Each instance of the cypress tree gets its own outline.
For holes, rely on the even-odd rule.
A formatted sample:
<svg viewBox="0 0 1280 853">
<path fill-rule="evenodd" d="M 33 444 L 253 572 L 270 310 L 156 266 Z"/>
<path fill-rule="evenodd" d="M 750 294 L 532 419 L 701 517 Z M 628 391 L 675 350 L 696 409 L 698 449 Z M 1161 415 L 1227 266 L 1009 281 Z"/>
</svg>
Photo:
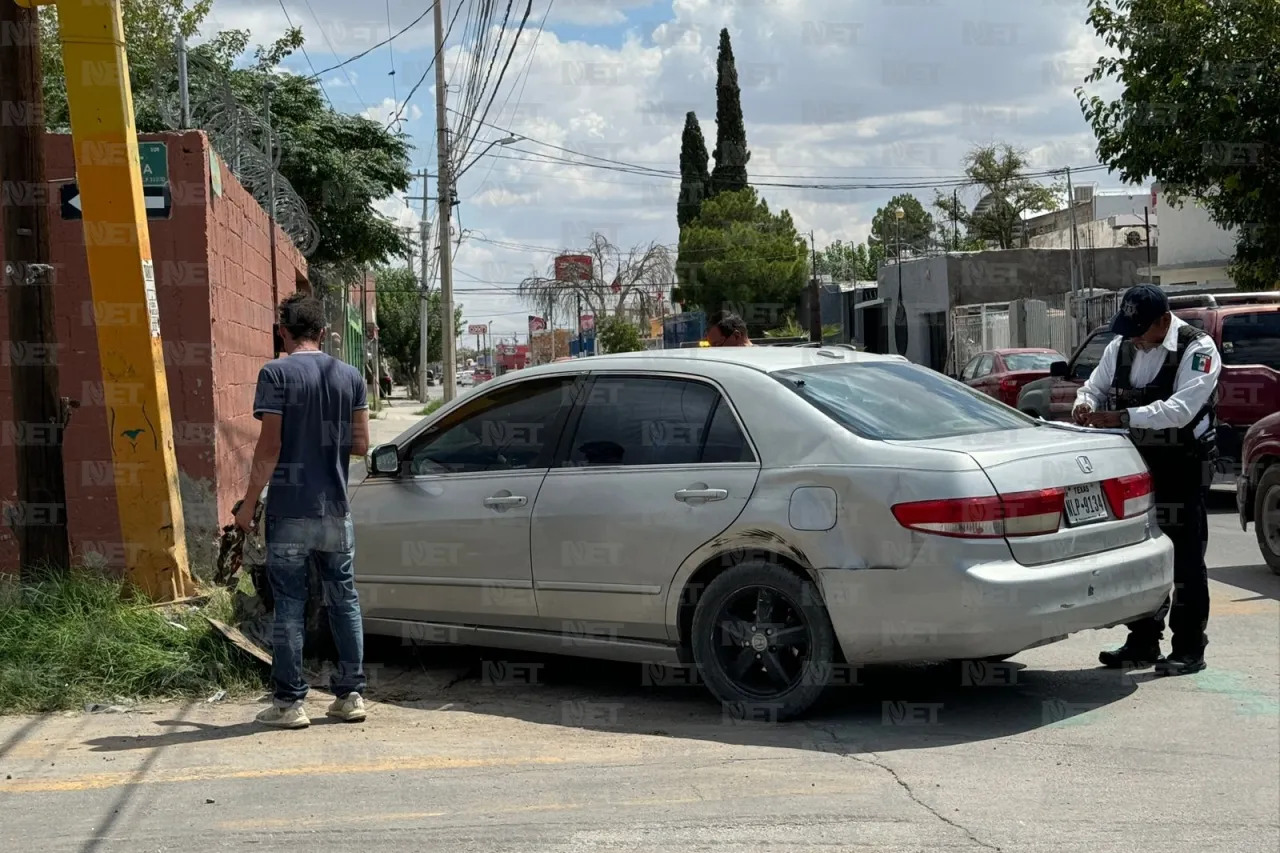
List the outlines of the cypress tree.
<svg viewBox="0 0 1280 853">
<path fill-rule="evenodd" d="M 727 28 L 721 30 L 717 63 L 717 110 L 716 114 L 717 130 L 716 148 L 713 153 L 715 165 L 711 178 L 711 194 L 744 190 L 748 185 L 747 165 L 750 155 L 747 146 L 745 129 L 740 100 L 740 89 L 729 34 Z"/>
<path fill-rule="evenodd" d="M 678 226 L 682 229 L 698 215 L 702 202 L 710 191 L 711 177 L 708 170 L 708 154 L 700 125 L 694 112 L 687 112 L 683 134 L 680 161 L 681 184 L 677 208 Z"/>
</svg>

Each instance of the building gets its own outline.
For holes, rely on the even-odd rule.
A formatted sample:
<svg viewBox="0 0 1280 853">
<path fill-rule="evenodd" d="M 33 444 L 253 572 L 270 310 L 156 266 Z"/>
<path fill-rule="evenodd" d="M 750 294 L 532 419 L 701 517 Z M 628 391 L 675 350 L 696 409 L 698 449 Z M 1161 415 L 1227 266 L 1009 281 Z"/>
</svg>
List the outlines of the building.
<svg viewBox="0 0 1280 853">
<path fill-rule="evenodd" d="M 1162 244 L 1157 264 L 1144 266 L 1141 272 L 1166 288 L 1183 289 L 1211 289 L 1234 288 L 1235 283 L 1227 269 L 1234 256 L 1237 232 L 1224 229 L 1214 222 L 1205 208 L 1194 199 L 1186 199 L 1177 205 L 1166 202 L 1162 189 L 1157 184 L 1155 192 L 1161 212 L 1162 230 Z"/>
<path fill-rule="evenodd" d="M 1092 222 L 1105 221 L 1113 217 L 1136 217 L 1138 221 L 1148 217 L 1155 225 L 1156 197 L 1154 192 L 1142 189 L 1098 190 L 1088 184 L 1074 186 L 1075 203 L 1060 210 L 1043 213 L 1024 219 L 1023 229 L 1031 246 L 1036 248 L 1035 238 L 1058 232 L 1069 232 L 1073 219 L 1077 226 Z"/>
<path fill-rule="evenodd" d="M 196 572 L 212 567 L 221 526 L 229 522 L 233 503 L 244 495 L 258 429 L 251 411 L 259 368 L 272 357 L 276 301 L 299 289 L 310 289 L 307 264 L 285 234 L 276 226 L 273 257 L 268 215 L 215 154 L 201 131 L 139 136 L 142 143 L 160 143 L 171 200 L 169 217 L 148 219 L 189 559 Z M 110 400 L 105 399 L 95 325 L 97 318 L 88 273 L 83 222 L 68 216 L 57 191 L 51 193 L 49 216 L 51 260 L 57 272 L 55 303 L 61 394 L 78 403 L 64 435 L 64 473 L 72 554 L 84 563 L 121 569 L 128 547 L 120 533 L 109 430 Z M 50 134 L 45 139 L 46 173 L 52 185 L 71 183 L 76 174 L 71 136 Z M 0 502 L 16 499 L 15 441 L 0 441 Z M 0 526 L 0 572 L 16 569 L 18 555 L 12 535 Z M 0 423 L 12 423 L 10 373 L 0 368 Z M 7 328 L 7 299 L 0 288 L 0 324 Z"/>
</svg>

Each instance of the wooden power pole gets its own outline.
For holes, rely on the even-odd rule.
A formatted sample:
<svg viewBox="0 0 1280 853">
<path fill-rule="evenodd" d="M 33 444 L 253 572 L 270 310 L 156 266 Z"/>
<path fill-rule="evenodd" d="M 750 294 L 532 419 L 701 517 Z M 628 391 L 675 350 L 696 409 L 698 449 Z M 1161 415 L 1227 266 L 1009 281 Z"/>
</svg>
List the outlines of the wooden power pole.
<svg viewBox="0 0 1280 853">
<path fill-rule="evenodd" d="M 54 315 L 53 269 L 50 265 L 48 203 L 43 150 L 44 128 L 41 63 L 37 9 L 19 7 L 13 0 L 0 0 L 0 179 L 3 183 L 3 256 L 9 340 L 2 355 L 12 375 L 13 422 L 4 425 L 4 443 L 12 443 L 16 449 L 17 508 L 7 519 L 18 541 L 21 571 L 26 572 L 39 565 L 64 571 L 70 563 L 62 450 L 62 439 L 67 407 L 59 396 L 58 353 Z"/>
</svg>

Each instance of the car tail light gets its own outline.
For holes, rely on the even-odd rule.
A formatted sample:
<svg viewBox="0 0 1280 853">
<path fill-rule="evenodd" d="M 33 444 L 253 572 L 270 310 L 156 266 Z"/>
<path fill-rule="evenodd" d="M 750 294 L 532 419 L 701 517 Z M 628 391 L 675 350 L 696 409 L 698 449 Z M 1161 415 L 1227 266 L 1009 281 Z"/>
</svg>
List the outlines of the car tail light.
<svg viewBox="0 0 1280 853">
<path fill-rule="evenodd" d="M 1140 515 L 1148 511 L 1153 505 L 1153 489 L 1151 476 L 1149 472 L 1142 473 L 1103 481 L 1102 485 L 1113 513 L 1119 519 L 1128 518 Z"/>
<path fill-rule="evenodd" d="M 909 529 L 932 534 L 960 538 L 996 538 L 1040 535 L 1057 532 L 1060 526 L 1064 505 L 1064 489 L 1046 489 L 993 497 L 969 498 L 916 502 L 895 505 L 891 510 L 898 522 Z"/>
</svg>

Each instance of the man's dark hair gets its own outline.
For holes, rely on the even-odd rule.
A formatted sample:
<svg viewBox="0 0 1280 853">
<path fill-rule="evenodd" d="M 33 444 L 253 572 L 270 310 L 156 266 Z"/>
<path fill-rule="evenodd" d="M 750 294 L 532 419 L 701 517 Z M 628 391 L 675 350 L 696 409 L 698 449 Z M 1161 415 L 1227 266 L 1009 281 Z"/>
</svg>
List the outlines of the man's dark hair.
<svg viewBox="0 0 1280 853">
<path fill-rule="evenodd" d="M 739 330 L 744 338 L 748 338 L 748 330 L 744 321 L 735 312 L 721 311 L 711 315 L 708 320 L 710 326 L 716 326 L 725 337 L 730 337 Z"/>
<path fill-rule="evenodd" d="M 280 306 L 280 325 L 289 332 L 292 337 L 297 340 L 319 341 L 323 334 L 326 324 L 324 308 L 320 300 L 309 293 L 298 291 L 283 299 Z"/>
</svg>

